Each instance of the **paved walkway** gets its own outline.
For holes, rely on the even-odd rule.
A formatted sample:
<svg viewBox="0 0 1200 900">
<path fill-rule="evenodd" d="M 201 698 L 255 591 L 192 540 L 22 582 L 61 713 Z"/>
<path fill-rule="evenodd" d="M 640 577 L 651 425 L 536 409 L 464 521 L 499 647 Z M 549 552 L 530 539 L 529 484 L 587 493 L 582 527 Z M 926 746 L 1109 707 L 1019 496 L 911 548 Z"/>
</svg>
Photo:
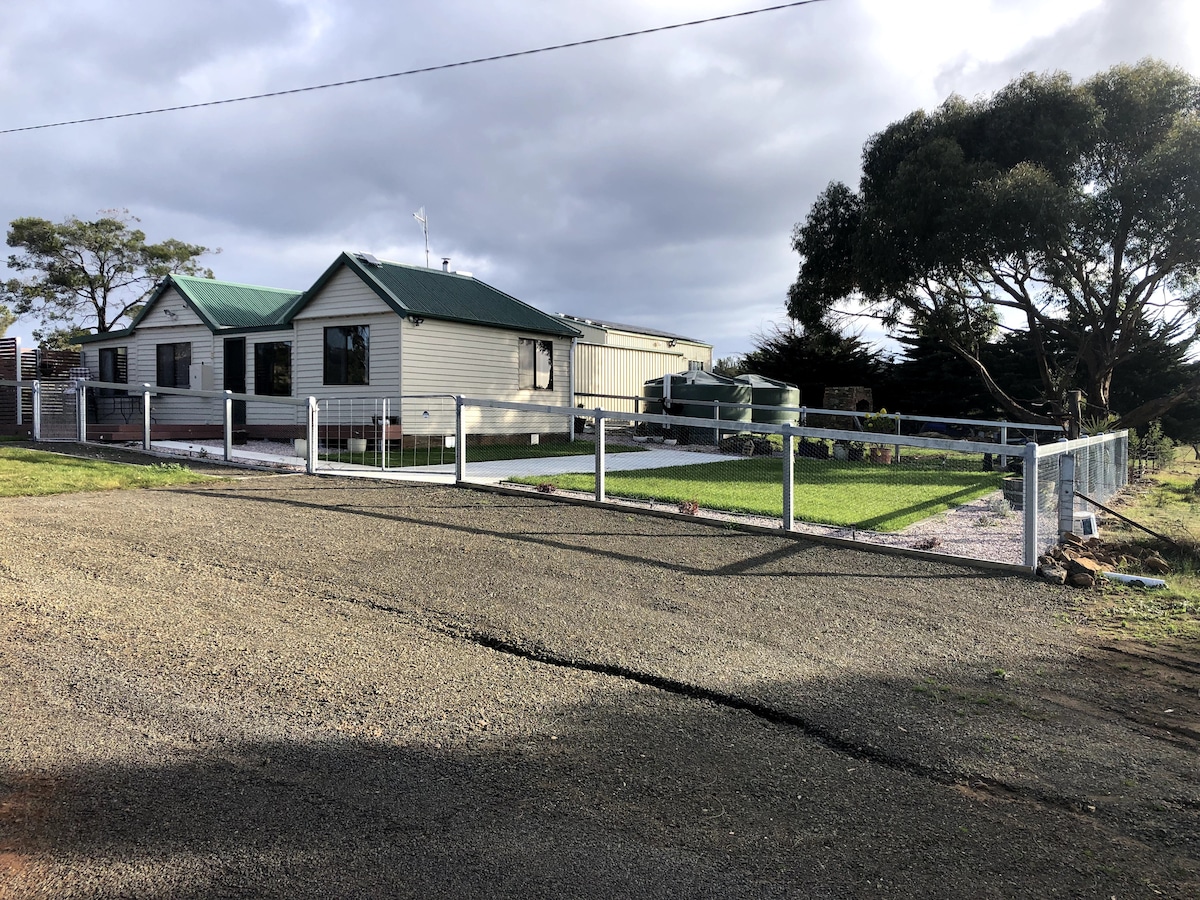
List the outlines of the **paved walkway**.
<svg viewBox="0 0 1200 900">
<path fill-rule="evenodd" d="M 505 460 L 469 463 L 466 468 L 466 480 L 479 483 L 496 483 L 516 477 L 550 476 L 568 473 L 592 473 L 594 469 L 594 455 L 583 455 Z M 652 469 L 728 461 L 732 457 L 722 454 L 665 449 L 612 453 L 606 455 L 606 472 Z M 381 468 L 320 459 L 317 472 L 348 476 L 451 483 L 454 476 L 454 463 L 447 463 L 382 470 Z M 261 466 L 287 468 L 303 468 L 304 460 L 293 454 L 259 452 L 234 445 L 232 452 L 234 460 Z M 154 449 L 181 455 L 218 460 L 224 458 L 222 445 L 177 441 L 157 441 L 152 445 Z"/>
</svg>

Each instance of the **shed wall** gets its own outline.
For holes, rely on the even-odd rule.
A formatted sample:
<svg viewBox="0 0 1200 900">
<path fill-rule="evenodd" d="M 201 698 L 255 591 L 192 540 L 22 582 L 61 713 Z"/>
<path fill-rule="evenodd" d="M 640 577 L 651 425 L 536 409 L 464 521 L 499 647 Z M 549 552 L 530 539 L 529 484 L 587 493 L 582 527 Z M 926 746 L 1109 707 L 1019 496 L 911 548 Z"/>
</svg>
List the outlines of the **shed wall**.
<svg viewBox="0 0 1200 900">
<path fill-rule="evenodd" d="M 601 406 L 606 409 L 625 412 L 636 412 L 634 401 L 611 399 L 615 397 L 641 397 L 645 381 L 688 370 L 688 358 L 676 349 L 663 351 L 586 343 L 580 342 L 576 349 L 576 386 L 577 402 L 587 407 Z"/>
</svg>

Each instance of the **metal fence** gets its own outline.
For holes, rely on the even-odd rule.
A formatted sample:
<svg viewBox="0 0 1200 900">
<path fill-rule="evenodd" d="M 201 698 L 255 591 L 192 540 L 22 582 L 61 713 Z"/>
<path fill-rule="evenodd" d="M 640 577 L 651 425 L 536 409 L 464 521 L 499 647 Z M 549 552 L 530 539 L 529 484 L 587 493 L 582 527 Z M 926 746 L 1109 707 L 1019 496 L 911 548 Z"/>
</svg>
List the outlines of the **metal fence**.
<svg viewBox="0 0 1200 900">
<path fill-rule="evenodd" d="M 78 440 L 78 402 L 76 382 L 63 378 L 49 378 L 30 381 L 0 380 L 0 424 L 11 426 L 29 434 L 34 440 L 55 441 Z"/>
<path fill-rule="evenodd" d="M 519 484 L 549 494 L 584 496 L 599 501 L 715 517 L 861 543 L 930 552 L 1032 569 L 1065 530 L 1079 529 L 1077 514 L 1091 509 L 1078 493 L 1102 503 L 1126 483 L 1127 433 L 1040 444 L 1030 440 L 1019 446 L 997 440 L 923 436 L 885 431 L 680 417 L 599 409 L 581 410 L 464 398 L 464 455 L 459 481 Z M 553 456 L 555 442 L 565 446 L 573 431 L 586 441 L 591 453 Z M 975 422 L 974 435 L 1000 435 L 998 424 L 1011 434 L 1024 426 Z M 527 458 L 515 461 L 487 448 L 504 442 L 506 455 L 527 447 Z M 1053 434 L 1043 426 L 1029 432 L 1044 439 Z M 868 423 L 878 429 L 881 421 L 875 416 Z"/>
<path fill-rule="evenodd" d="M 1026 428 L 1008 423 L 972 423 L 973 439 L 901 433 L 916 419 L 861 419 L 854 428 L 816 427 L 789 418 L 800 411 L 759 407 L 785 421 L 751 422 L 551 406 L 437 395 L 353 399 L 273 397 L 80 380 L 61 383 L 0 381 L 0 388 L 29 394 L 35 439 L 89 439 L 89 396 L 131 396 L 142 447 L 155 450 L 154 422 L 173 396 L 213 400 L 220 411 L 220 435 L 210 457 L 236 460 L 239 402 L 241 415 L 294 423 L 281 429 L 300 436 L 280 446 L 279 461 L 316 473 L 368 475 L 372 473 L 464 483 L 493 483 L 617 504 L 707 516 L 858 543 L 929 552 L 1032 569 L 1065 530 L 1080 530 L 1095 502 L 1104 503 L 1127 482 L 1128 438 L 1126 431 L 1069 441 L 1013 443 L 977 437 Z M 1046 439 L 1044 428 L 1027 432 Z"/>
<path fill-rule="evenodd" d="M 442 467 L 452 473 L 455 460 L 455 440 L 458 412 L 456 400 L 451 394 L 437 395 L 404 395 L 393 398 L 316 398 L 317 445 L 314 456 L 316 465 L 323 471 L 361 472 L 364 468 L 385 472 Z"/>
</svg>

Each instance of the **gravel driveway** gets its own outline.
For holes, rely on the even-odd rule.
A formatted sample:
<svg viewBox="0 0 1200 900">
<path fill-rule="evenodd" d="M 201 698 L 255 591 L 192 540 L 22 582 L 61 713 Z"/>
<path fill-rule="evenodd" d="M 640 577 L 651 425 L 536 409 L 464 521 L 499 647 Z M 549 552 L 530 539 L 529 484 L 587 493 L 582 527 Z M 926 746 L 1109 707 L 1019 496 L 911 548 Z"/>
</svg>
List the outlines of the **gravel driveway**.
<svg viewBox="0 0 1200 900">
<path fill-rule="evenodd" d="M 1193 897 L 1200 893 L 1200 665 L 1194 655 L 1098 642 L 1079 627 L 1072 594 L 1032 580 L 675 520 L 463 489 L 292 476 L 258 476 L 191 487 L 0 501 L 0 689 L 6 699 L 0 735 L 0 897 L 975 897 Z"/>
</svg>

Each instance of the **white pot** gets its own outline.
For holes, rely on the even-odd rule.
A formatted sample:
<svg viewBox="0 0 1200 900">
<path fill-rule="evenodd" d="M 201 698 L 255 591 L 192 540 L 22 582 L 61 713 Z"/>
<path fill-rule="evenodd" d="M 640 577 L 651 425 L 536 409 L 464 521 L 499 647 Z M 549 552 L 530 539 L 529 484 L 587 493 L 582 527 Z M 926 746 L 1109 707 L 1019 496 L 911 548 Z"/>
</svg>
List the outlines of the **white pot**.
<svg viewBox="0 0 1200 900">
<path fill-rule="evenodd" d="M 367 449 L 367 440 L 364 438 L 349 438 L 347 444 L 347 448 L 350 453 L 365 453 Z"/>
<path fill-rule="evenodd" d="M 294 439 L 296 457 L 297 456 L 303 459 L 307 458 L 307 439 Z"/>
<path fill-rule="evenodd" d="M 846 461 L 848 457 L 848 448 L 845 444 L 838 443 L 833 444 L 832 454 L 834 459 L 840 461 Z"/>
</svg>

